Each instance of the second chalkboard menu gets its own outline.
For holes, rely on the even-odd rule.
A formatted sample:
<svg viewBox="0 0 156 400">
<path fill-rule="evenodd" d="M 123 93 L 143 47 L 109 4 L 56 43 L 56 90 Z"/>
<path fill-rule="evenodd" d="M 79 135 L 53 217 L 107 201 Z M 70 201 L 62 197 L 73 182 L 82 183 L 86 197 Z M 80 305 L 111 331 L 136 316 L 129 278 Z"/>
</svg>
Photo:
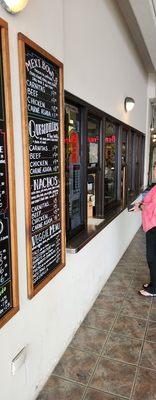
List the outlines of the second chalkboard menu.
<svg viewBox="0 0 156 400">
<path fill-rule="evenodd" d="M 17 262 L 17 247 L 16 224 L 15 186 L 14 165 L 13 142 L 12 110 L 11 101 L 10 73 L 9 58 L 8 31 L 8 25 L 4 20 L 0 19 L 0 328 L 19 310 L 18 285 Z"/>
<path fill-rule="evenodd" d="M 65 228 L 64 217 L 65 213 L 64 192 L 64 159 L 63 116 L 63 64 L 23 35 L 19 33 L 19 47 L 22 109 L 24 154 L 25 181 L 27 252 L 28 278 L 28 294 L 31 299 L 38 291 L 64 267 L 65 263 Z"/>
</svg>

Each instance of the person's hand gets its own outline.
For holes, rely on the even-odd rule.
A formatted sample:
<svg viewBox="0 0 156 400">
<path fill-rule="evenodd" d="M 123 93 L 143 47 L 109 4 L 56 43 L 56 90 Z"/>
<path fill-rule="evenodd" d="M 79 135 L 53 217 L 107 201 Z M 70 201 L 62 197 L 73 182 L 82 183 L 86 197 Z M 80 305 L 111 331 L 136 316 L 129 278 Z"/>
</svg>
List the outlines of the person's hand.
<svg viewBox="0 0 156 400">
<path fill-rule="evenodd" d="M 145 208 L 145 204 L 141 203 L 143 202 L 139 202 L 134 204 L 134 207 L 133 211 L 136 212 L 141 211 Z"/>
<path fill-rule="evenodd" d="M 145 204 L 141 203 L 140 202 L 140 207 L 139 208 L 142 212 L 146 206 Z"/>
<path fill-rule="evenodd" d="M 142 205 L 140 206 L 142 207 L 143 204 L 140 202 L 138 202 L 134 204 L 134 208 L 132 209 L 131 210 L 131 211 L 136 212 L 141 211 L 141 208 L 138 206 Z"/>
<path fill-rule="evenodd" d="M 139 201 L 139 203 L 135 203 L 134 206 L 133 211 L 136 212 L 140 211 L 139 207 L 140 203 Z"/>
</svg>

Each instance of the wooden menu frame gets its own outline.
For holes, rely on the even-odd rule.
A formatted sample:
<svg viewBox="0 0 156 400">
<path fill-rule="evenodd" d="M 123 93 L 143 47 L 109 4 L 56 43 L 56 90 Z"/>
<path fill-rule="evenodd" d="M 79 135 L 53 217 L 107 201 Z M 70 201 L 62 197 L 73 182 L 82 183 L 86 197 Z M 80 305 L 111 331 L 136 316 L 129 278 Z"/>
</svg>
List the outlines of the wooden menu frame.
<svg viewBox="0 0 156 400">
<path fill-rule="evenodd" d="M 18 281 L 17 242 L 16 214 L 15 188 L 14 162 L 14 154 L 13 150 L 14 146 L 13 137 L 13 127 L 12 108 L 11 97 L 12 99 L 11 90 L 10 70 L 9 51 L 8 28 L 8 24 L 2 19 L 0 19 L 0 28 L 2 51 L 3 72 L 4 84 L 4 91 L 5 113 L 6 134 L 7 140 L 7 151 L 8 173 L 9 195 L 9 212 L 10 226 L 10 230 L 11 258 L 11 272 L 12 294 L 12 308 L 6 312 L 6 313 L 0 320 L 0 328 L 5 324 L 16 314 L 19 309 L 19 298 Z"/>
<path fill-rule="evenodd" d="M 18 34 L 19 48 L 19 58 L 20 74 L 21 94 L 22 116 L 23 140 L 24 165 L 25 179 L 25 202 L 26 224 L 26 235 L 27 257 L 27 268 L 28 296 L 30 299 L 34 296 L 65 266 L 65 215 L 64 211 L 65 203 L 65 188 L 64 147 L 64 103 L 63 80 L 63 64 L 46 51 L 39 46 L 21 33 Z M 59 68 L 59 104 L 60 116 L 59 120 L 60 132 L 60 138 L 59 142 L 60 148 L 60 181 L 61 201 L 60 199 L 61 215 L 61 263 L 53 270 L 34 288 L 33 281 L 32 258 L 32 235 L 31 212 L 31 199 L 30 176 L 29 147 L 28 120 L 27 100 L 26 83 L 25 53 L 25 47 L 26 45 L 47 59 Z"/>
</svg>

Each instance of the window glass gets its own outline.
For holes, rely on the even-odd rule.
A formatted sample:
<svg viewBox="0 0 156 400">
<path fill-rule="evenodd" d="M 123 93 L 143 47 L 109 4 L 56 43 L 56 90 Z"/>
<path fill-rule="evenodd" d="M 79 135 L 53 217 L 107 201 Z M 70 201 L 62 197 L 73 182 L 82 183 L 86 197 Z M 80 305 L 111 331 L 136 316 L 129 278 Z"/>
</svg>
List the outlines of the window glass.
<svg viewBox="0 0 156 400">
<path fill-rule="evenodd" d="M 151 167 L 152 177 L 152 182 L 150 183 L 156 183 L 156 179 L 155 178 L 153 166 L 156 161 L 156 147 L 154 144 L 152 147 L 152 164 L 151 165 L 152 169 Z"/>
<path fill-rule="evenodd" d="M 139 137 L 139 161 L 138 159 L 139 165 L 139 184 L 138 191 L 143 189 L 144 173 L 144 149 L 145 151 L 144 144 L 145 144 L 144 139 L 144 137 L 140 132 Z"/>
<path fill-rule="evenodd" d="M 65 157 L 66 179 L 66 187 L 67 219 L 66 221 L 68 234 L 71 235 L 73 231 L 81 226 L 82 222 L 81 187 L 81 172 L 80 163 L 81 159 L 80 156 L 81 134 L 81 113 L 79 108 L 68 104 L 66 104 L 65 107 Z"/>
<path fill-rule="evenodd" d="M 138 191 L 139 177 L 139 161 L 138 163 L 139 157 L 139 152 L 138 154 L 139 148 L 139 139 L 137 134 L 135 131 L 131 131 L 129 141 L 129 148 L 128 173 L 128 201 L 131 202 L 133 201 Z"/>
<path fill-rule="evenodd" d="M 100 142 L 100 128 L 101 120 L 94 116 L 88 116 L 88 120 L 87 143 L 88 155 L 87 159 L 88 163 L 87 187 L 87 211 L 88 223 L 93 224 L 97 224 L 101 222 L 99 216 L 101 213 L 101 207 L 100 209 L 101 201 L 100 176 L 101 172 L 100 165 L 100 154 L 99 150 Z"/>
<path fill-rule="evenodd" d="M 141 188 L 143 187 L 144 181 L 144 160 L 145 144 L 145 138 L 142 134 L 141 149 Z"/>
<path fill-rule="evenodd" d="M 135 193 L 135 194 L 139 193 L 140 185 L 140 172 L 141 154 L 141 135 L 135 132 L 133 133 L 134 139 L 134 150 L 133 148 L 134 156 L 133 173 L 133 185 Z"/>
<path fill-rule="evenodd" d="M 128 187 L 128 198 L 130 202 L 134 200 L 133 199 L 135 195 L 135 134 L 132 132 L 131 131 L 130 138 L 129 142 L 130 144 L 129 163 L 129 170 Z"/>
<path fill-rule="evenodd" d="M 99 143 L 100 127 L 100 123 L 98 120 L 89 118 L 88 121 L 88 166 L 91 167 L 95 167 L 98 165 L 99 161 Z"/>
<path fill-rule="evenodd" d="M 140 156 L 139 152 L 140 146 L 140 135 L 136 134 L 135 135 L 135 140 L 136 142 L 135 147 L 136 153 L 135 170 L 135 193 L 138 193 L 139 191 L 140 181 L 139 183 L 140 171 L 140 159 L 139 154 Z"/>
<path fill-rule="evenodd" d="M 117 197 L 116 190 L 117 184 L 116 179 L 117 159 L 117 140 L 116 129 L 116 125 L 112 123 L 113 122 L 107 120 L 106 123 L 105 144 L 105 197 L 105 206 L 115 201 L 116 201 Z"/>
<path fill-rule="evenodd" d="M 88 173 L 87 182 L 87 212 L 88 218 L 90 218 L 94 217 L 96 213 L 95 209 L 96 205 L 96 174 L 94 173 Z"/>
<path fill-rule="evenodd" d="M 127 165 L 126 167 L 127 161 L 127 150 L 128 136 L 128 132 L 124 129 L 122 130 L 121 143 L 121 201 L 124 207 L 125 203 L 126 189 L 127 169 Z"/>
<path fill-rule="evenodd" d="M 126 161 L 127 147 L 127 132 L 125 131 L 123 131 L 122 136 L 121 151 L 121 164 L 122 168 L 126 165 Z"/>
</svg>

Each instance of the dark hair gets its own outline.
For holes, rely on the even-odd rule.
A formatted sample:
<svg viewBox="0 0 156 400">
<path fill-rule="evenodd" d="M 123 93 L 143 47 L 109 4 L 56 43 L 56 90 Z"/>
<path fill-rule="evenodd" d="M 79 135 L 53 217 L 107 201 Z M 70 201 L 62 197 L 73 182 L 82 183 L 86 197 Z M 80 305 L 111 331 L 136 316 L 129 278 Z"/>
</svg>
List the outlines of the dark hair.
<svg viewBox="0 0 156 400">
<path fill-rule="evenodd" d="M 156 160 L 153 165 L 153 168 L 156 167 Z"/>
</svg>

